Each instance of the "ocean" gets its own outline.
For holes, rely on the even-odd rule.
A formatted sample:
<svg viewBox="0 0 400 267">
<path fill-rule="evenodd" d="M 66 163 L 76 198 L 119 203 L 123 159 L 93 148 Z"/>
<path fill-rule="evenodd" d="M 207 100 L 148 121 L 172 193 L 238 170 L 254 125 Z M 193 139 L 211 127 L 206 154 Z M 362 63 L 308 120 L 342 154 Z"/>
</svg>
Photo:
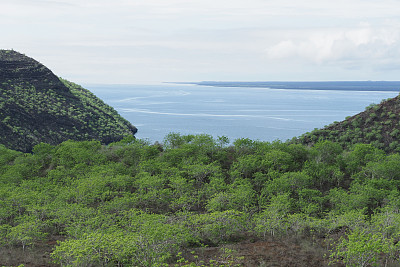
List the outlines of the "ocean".
<svg viewBox="0 0 400 267">
<path fill-rule="evenodd" d="M 215 85 L 181 84 L 164 83 L 155 85 L 85 85 L 85 87 L 113 107 L 126 119 L 138 128 L 137 138 L 161 142 L 168 133 L 193 134 L 208 134 L 215 137 L 222 136 L 228 137 L 231 142 L 239 138 L 249 138 L 253 140 L 268 141 L 280 140 L 284 141 L 329 124 L 335 121 L 341 121 L 364 110 L 369 105 L 373 103 L 378 104 L 384 99 L 391 98 L 398 95 L 399 91 L 373 91 L 347 90 L 342 87 L 337 90 L 331 87 L 327 90 L 321 90 L 315 87 L 298 89 L 293 83 L 287 83 L 285 89 L 241 85 L 236 87 Z"/>
</svg>

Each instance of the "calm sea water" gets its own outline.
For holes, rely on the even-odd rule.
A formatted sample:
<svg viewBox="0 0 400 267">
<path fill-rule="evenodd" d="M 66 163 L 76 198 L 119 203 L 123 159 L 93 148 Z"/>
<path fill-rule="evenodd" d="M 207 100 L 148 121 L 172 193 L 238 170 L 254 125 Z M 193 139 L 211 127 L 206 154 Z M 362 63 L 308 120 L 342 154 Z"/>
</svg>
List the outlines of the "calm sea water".
<svg viewBox="0 0 400 267">
<path fill-rule="evenodd" d="M 153 142 L 162 140 L 169 132 L 178 132 L 182 134 L 197 134 L 206 133 L 215 137 L 225 135 L 232 141 L 239 138 L 249 138 L 254 140 L 271 141 L 278 139 L 283 141 L 329 124 L 335 121 L 340 121 L 365 109 L 370 103 L 379 103 L 383 99 L 394 97 L 399 92 L 389 91 L 376 91 L 304 90 L 233 87 L 214 87 L 195 85 L 171 84 L 162 84 L 158 85 L 87 85 L 86 87 L 105 102 L 113 107 L 125 118 L 138 128 L 137 138 L 148 139 Z"/>
</svg>

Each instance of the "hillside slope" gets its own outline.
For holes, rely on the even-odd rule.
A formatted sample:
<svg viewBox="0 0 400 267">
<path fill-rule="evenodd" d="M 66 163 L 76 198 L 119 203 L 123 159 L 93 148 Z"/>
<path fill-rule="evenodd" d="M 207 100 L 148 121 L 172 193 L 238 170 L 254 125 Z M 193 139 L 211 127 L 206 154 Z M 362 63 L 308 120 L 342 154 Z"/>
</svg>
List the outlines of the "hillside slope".
<svg viewBox="0 0 400 267">
<path fill-rule="evenodd" d="M 353 144 L 360 143 L 372 144 L 378 148 L 382 149 L 389 153 L 394 152 L 400 152 L 400 96 L 385 100 L 378 104 L 372 104 L 366 108 L 366 110 L 351 117 L 346 118 L 344 121 L 334 123 L 321 129 L 317 129 L 298 138 L 295 138 L 293 141 L 304 144 L 311 145 L 320 140 L 327 140 L 340 143 L 343 147 L 347 147 Z"/>
<path fill-rule="evenodd" d="M 58 144 L 68 139 L 77 140 L 99 140 L 104 143 L 108 143 L 119 140 L 124 136 L 136 134 L 137 129 L 124 119 L 113 109 L 87 90 L 73 83 L 60 79 L 46 67 L 37 61 L 13 50 L 0 50 L 0 143 L 11 149 L 27 152 L 31 151 L 32 147 L 41 142 L 52 144 Z"/>
</svg>

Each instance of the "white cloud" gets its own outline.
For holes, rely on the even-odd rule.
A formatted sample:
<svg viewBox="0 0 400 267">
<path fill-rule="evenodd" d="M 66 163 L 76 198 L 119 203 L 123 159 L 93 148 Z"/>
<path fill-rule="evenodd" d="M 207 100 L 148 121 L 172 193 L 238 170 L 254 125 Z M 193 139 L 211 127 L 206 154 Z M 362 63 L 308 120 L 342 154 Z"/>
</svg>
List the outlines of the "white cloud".
<svg viewBox="0 0 400 267">
<path fill-rule="evenodd" d="M 270 46 L 266 49 L 266 53 L 269 59 L 294 60 L 303 60 L 320 65 L 325 64 L 332 64 L 342 62 L 346 62 L 350 64 L 361 64 L 366 61 L 372 64 L 380 64 L 384 62 L 400 62 L 399 56 L 400 54 L 400 28 L 395 26 L 392 21 L 390 25 L 384 25 L 387 27 L 374 27 L 368 24 L 363 24 L 356 28 L 316 29 L 305 31 L 300 34 L 292 33 L 290 37 L 281 40 Z"/>
</svg>

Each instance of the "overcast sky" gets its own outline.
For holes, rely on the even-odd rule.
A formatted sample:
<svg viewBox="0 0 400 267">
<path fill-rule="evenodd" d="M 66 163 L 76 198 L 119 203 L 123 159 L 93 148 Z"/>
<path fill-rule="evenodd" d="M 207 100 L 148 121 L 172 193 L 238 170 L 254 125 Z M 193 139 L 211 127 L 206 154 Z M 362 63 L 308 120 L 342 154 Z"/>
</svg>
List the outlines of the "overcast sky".
<svg viewBox="0 0 400 267">
<path fill-rule="evenodd" d="M 170 81 L 197 81 L 208 80 L 231 81 L 370 80 L 400 80 L 400 0 L 173 0 L 0 0 L 1 48 L 17 50 L 45 64 L 57 75 L 81 84 L 96 83 L 148 83 Z"/>
</svg>

